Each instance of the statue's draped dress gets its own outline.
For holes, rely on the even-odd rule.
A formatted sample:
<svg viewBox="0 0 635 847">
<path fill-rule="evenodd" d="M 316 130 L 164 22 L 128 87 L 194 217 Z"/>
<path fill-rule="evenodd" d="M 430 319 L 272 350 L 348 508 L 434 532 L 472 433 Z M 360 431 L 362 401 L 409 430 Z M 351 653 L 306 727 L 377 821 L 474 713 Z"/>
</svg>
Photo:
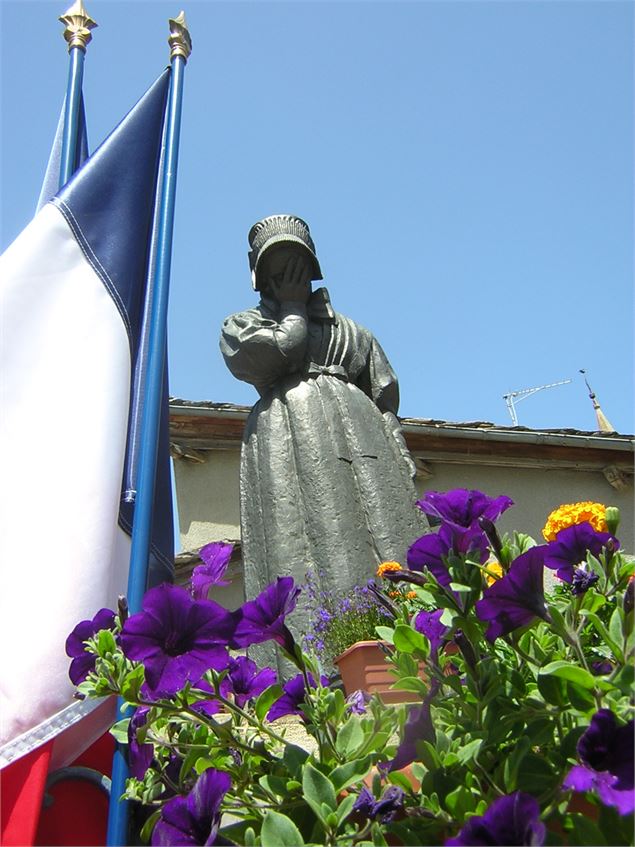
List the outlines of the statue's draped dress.
<svg viewBox="0 0 635 847">
<path fill-rule="evenodd" d="M 408 545 L 427 530 L 425 519 L 416 507 L 411 463 L 396 416 L 400 396 L 396 376 L 379 344 L 368 330 L 332 309 L 325 287 L 312 294 L 307 306 L 299 303 L 278 304 L 264 296 L 256 308 L 227 317 L 222 329 L 220 349 L 233 375 L 254 385 L 261 396 L 247 419 L 241 454 L 241 533 L 246 597 L 251 599 L 278 576 L 291 576 L 302 585 L 309 568 L 319 588 L 340 599 L 355 585 L 364 585 L 382 561 L 395 560 L 404 563 Z M 288 621 L 295 632 L 307 630 L 306 595 Z"/>
</svg>

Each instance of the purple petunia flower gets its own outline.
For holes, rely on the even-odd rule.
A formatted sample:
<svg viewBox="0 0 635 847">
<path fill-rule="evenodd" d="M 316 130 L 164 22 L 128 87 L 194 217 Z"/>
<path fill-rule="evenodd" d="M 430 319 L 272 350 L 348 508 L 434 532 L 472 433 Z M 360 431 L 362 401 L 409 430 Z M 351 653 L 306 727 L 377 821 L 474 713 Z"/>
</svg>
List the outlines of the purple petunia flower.
<svg viewBox="0 0 635 847">
<path fill-rule="evenodd" d="M 606 675 L 612 673 L 614 669 L 614 666 L 612 662 L 606 659 L 594 661 L 590 664 L 590 668 L 591 672 L 595 675 Z"/>
<path fill-rule="evenodd" d="M 220 693 L 227 698 L 229 694 L 233 694 L 234 701 L 239 708 L 243 708 L 248 701 L 256 697 L 271 685 L 277 681 L 277 674 L 272 668 L 266 667 L 260 670 L 254 661 L 244 656 L 240 656 L 230 660 L 228 673 L 220 682 Z"/>
<path fill-rule="evenodd" d="M 295 643 L 292 635 L 284 622 L 286 616 L 292 612 L 295 607 L 301 589 L 295 586 L 293 577 L 278 577 L 275 583 L 271 584 L 253 600 L 247 602 L 234 613 L 236 624 L 232 647 L 245 647 L 272 639 L 290 653 L 294 652 Z"/>
<path fill-rule="evenodd" d="M 203 772 L 199 777 L 191 792 L 186 796 L 177 796 L 167 802 L 161 810 L 161 815 L 152 832 L 151 845 L 157 845 L 214 845 L 220 824 L 221 814 L 220 810 L 223 798 L 231 786 L 230 774 L 211 768 Z"/>
<path fill-rule="evenodd" d="M 531 623 L 536 616 L 548 620 L 548 615 L 544 599 L 543 576 L 543 564 L 545 545 L 531 548 L 513 561 L 507 574 L 486 589 L 481 600 L 476 603 L 475 607 L 477 615 L 481 620 L 490 622 L 486 634 L 487 639 L 492 642 L 498 637 Z"/>
<path fill-rule="evenodd" d="M 221 703 L 216 697 L 216 692 L 210 683 L 203 677 L 191 687 L 209 694 L 209 697 L 191 704 L 193 710 L 202 714 L 210 716 L 218 713 L 221 709 Z"/>
<path fill-rule="evenodd" d="M 137 736 L 137 730 L 146 724 L 150 707 L 137 707 L 128 725 L 128 757 L 129 769 L 131 776 L 141 780 L 150 766 L 154 755 L 154 747 L 152 743 L 139 743 Z"/>
<path fill-rule="evenodd" d="M 229 662 L 227 645 L 232 638 L 235 624 L 232 614 L 215 602 L 208 600 L 194 600 L 185 589 L 165 583 L 148 591 L 143 600 L 142 611 L 130 617 L 124 624 L 120 638 L 122 650 L 128 658 L 142 662 L 145 669 L 145 680 L 150 691 L 155 696 L 169 696 L 177 692 L 187 681 L 195 682 L 209 669 L 223 670 Z"/>
<path fill-rule="evenodd" d="M 280 698 L 273 703 L 267 714 L 267 720 L 272 721 L 284 716 L 296 714 L 304 717 L 300 707 L 305 700 L 306 696 L 305 683 L 303 674 L 298 674 L 285 683 L 283 687 L 283 693 Z M 308 681 L 312 687 L 316 687 L 316 683 L 314 677 L 308 673 Z M 324 686 L 328 686 L 328 678 L 322 675 L 320 683 Z"/>
<path fill-rule="evenodd" d="M 407 553 L 407 563 L 409 568 L 416 571 L 420 571 L 427 568 L 442 586 L 448 587 L 452 579 L 444 559 L 451 555 L 471 555 L 476 557 L 480 563 L 484 563 L 489 556 L 488 543 L 485 533 L 479 529 L 470 528 L 462 530 L 458 530 L 448 525 L 443 525 L 436 534 L 430 533 L 416 540 L 410 547 Z"/>
<path fill-rule="evenodd" d="M 631 814 L 635 809 L 634 772 L 634 723 L 632 719 L 625 725 L 618 725 L 614 713 L 608 709 L 601 709 L 592 717 L 590 725 L 579 740 L 577 748 L 578 755 L 583 764 L 574 766 L 567 775 L 563 783 L 563 787 L 583 792 L 591 791 L 597 794 L 603 804 L 615 807 L 621 815 Z"/>
<path fill-rule="evenodd" d="M 496 498 L 491 498 L 477 490 L 470 490 L 458 488 L 444 493 L 433 491 L 426 492 L 423 498 L 416 502 L 420 509 L 428 515 L 439 518 L 446 524 L 460 531 L 467 528 L 478 529 L 478 518 L 483 517 L 494 522 L 506 509 L 514 504 L 509 497 L 502 495 Z"/>
<path fill-rule="evenodd" d="M 509 847 L 516 845 L 525 845 L 532 847 L 543 845 L 545 841 L 546 827 L 540 820 L 540 810 L 538 802 L 532 796 L 522 792 L 515 792 L 509 795 L 497 798 L 488 808 L 482 816 L 474 816 L 468 819 L 457 836 L 445 841 L 445 845 L 453 845 L 457 847 L 477 847 L 481 845 L 502 845 Z"/>
<path fill-rule="evenodd" d="M 619 542 L 609 533 L 596 531 L 588 521 L 564 528 L 558 532 L 555 540 L 546 545 L 544 561 L 545 566 L 556 571 L 559 578 L 569 583 L 573 581 L 574 571 L 577 566 L 586 561 L 588 552 L 597 557 L 608 542 L 616 545 L 615 549 L 619 549 Z"/>
<path fill-rule="evenodd" d="M 408 708 L 408 713 L 403 730 L 403 736 L 397 749 L 394 759 L 379 766 L 381 769 L 389 771 L 401 770 L 417 758 L 417 742 L 426 740 L 433 743 L 436 738 L 431 716 L 430 705 L 441 685 L 435 678 L 431 682 L 429 691 L 421 705 L 413 705 Z"/>
<path fill-rule="evenodd" d="M 114 629 L 115 623 L 115 614 L 111 609 L 101 608 L 91 620 L 84 620 L 78 623 L 68 637 L 65 644 L 66 654 L 72 658 L 69 669 L 69 677 L 74 685 L 78 685 L 86 679 L 89 673 L 95 669 L 96 654 L 86 652 L 84 642 L 91 638 L 102 629 Z"/>
<path fill-rule="evenodd" d="M 414 621 L 414 628 L 429 640 L 432 654 L 436 654 L 443 641 L 448 629 L 448 627 L 441 623 L 440 620 L 443 614 L 443 609 L 439 609 L 432 612 L 423 610 L 418 613 Z"/>
<path fill-rule="evenodd" d="M 203 564 L 194 568 L 190 581 L 192 596 L 196 599 L 206 599 L 210 587 L 214 585 L 221 586 L 230 585 L 228 581 L 222 579 L 229 563 L 233 550 L 233 545 L 220 542 L 213 542 L 202 547 L 199 552 Z"/>
<path fill-rule="evenodd" d="M 353 811 L 359 812 L 370 820 L 376 820 L 382 823 L 388 823 L 393 820 L 397 811 L 403 806 L 404 790 L 394 785 L 389 785 L 384 791 L 379 800 L 375 800 L 374 796 L 366 786 L 363 786 L 357 799 L 353 807 Z"/>
</svg>

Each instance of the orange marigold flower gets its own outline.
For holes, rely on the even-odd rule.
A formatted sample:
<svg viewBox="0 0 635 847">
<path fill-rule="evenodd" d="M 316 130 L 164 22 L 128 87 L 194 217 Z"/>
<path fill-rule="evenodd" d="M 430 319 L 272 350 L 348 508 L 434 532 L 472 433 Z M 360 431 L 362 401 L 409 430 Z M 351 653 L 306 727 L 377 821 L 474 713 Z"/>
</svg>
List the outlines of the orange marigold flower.
<svg viewBox="0 0 635 847">
<path fill-rule="evenodd" d="M 412 590 L 406 593 L 406 598 L 411 599 L 416 599 L 418 595 L 416 591 Z"/>
<path fill-rule="evenodd" d="M 557 533 L 565 528 L 588 521 L 596 532 L 607 532 L 606 516 L 606 506 L 602 504 L 588 501 L 571 504 L 564 504 L 551 512 L 542 531 L 544 538 L 548 541 L 555 540 Z"/>
<path fill-rule="evenodd" d="M 397 590 L 392 590 L 388 592 L 388 596 L 392 598 L 400 598 L 402 597 L 401 593 Z"/>
<path fill-rule="evenodd" d="M 398 562 L 392 561 L 388 561 L 380 564 L 377 569 L 376 576 L 383 577 L 386 572 L 400 571 L 402 567 Z"/>
<path fill-rule="evenodd" d="M 492 573 L 484 573 L 488 586 L 490 586 L 497 581 L 497 577 L 502 578 L 503 574 L 504 576 L 502 565 L 497 561 L 493 561 L 486 563 L 485 567 Z M 491 575 L 496 574 L 497 576 Z"/>
</svg>

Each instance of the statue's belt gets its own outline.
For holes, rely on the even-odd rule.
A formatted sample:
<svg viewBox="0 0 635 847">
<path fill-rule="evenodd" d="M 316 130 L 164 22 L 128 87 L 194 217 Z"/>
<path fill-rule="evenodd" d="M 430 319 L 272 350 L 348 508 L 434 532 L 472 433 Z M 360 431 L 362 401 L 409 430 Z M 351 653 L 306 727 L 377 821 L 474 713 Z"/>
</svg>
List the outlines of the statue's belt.
<svg viewBox="0 0 635 847">
<path fill-rule="evenodd" d="M 345 382 L 349 382 L 349 376 L 346 370 L 341 366 L 335 365 L 325 366 L 314 363 L 310 363 L 305 370 L 305 374 L 307 378 L 316 378 L 321 375 L 331 376 L 336 378 Z"/>
</svg>

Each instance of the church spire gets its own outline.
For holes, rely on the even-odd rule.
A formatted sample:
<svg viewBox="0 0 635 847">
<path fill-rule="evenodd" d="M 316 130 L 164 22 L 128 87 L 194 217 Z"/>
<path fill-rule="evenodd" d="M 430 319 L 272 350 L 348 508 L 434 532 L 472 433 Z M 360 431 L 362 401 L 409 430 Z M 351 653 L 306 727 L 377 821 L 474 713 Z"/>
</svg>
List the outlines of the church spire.
<svg viewBox="0 0 635 847">
<path fill-rule="evenodd" d="M 604 414 L 596 397 L 586 377 L 586 372 L 584 369 L 580 369 L 579 373 L 583 374 L 584 379 L 589 392 L 589 397 L 591 400 L 595 411 L 599 431 L 612 433 L 617 431 L 615 429 Z"/>
</svg>

